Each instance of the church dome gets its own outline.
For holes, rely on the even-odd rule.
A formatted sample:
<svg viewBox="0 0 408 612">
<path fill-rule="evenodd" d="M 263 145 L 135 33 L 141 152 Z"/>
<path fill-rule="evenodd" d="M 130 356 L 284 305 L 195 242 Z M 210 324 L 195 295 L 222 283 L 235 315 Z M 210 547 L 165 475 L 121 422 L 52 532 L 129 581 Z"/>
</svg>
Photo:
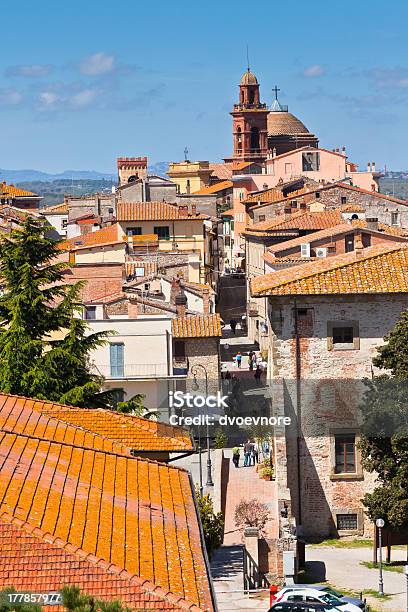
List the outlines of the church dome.
<svg viewBox="0 0 408 612">
<path fill-rule="evenodd" d="M 268 114 L 267 125 L 268 135 L 275 136 L 303 134 L 307 134 L 310 132 L 303 123 L 291 113 L 287 111 L 273 111 Z"/>
<path fill-rule="evenodd" d="M 258 85 L 258 82 L 256 76 L 248 69 L 243 75 L 240 82 L 240 85 Z"/>
</svg>

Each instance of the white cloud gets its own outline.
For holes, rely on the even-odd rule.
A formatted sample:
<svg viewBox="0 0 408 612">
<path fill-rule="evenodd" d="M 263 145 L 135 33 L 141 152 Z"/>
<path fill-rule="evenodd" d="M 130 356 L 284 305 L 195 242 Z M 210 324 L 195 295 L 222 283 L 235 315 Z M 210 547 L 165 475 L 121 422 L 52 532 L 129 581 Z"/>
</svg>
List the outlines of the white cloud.
<svg viewBox="0 0 408 612">
<path fill-rule="evenodd" d="M 103 52 L 98 52 L 87 57 L 82 60 L 79 66 L 80 72 L 85 75 L 96 76 L 100 75 L 105 74 L 112 71 L 115 65 L 115 59 L 113 55 L 109 55 Z"/>
<path fill-rule="evenodd" d="M 69 99 L 70 104 L 75 108 L 82 108 L 87 106 L 93 102 L 96 97 L 97 93 L 95 90 L 89 89 L 85 89 L 71 96 Z"/>
<path fill-rule="evenodd" d="M 41 105 L 44 108 L 48 108 L 53 107 L 61 100 L 60 96 L 56 93 L 51 91 L 45 91 L 40 93 L 39 98 Z"/>
<path fill-rule="evenodd" d="M 47 76 L 53 70 L 53 66 L 49 64 L 29 64 L 25 65 L 19 65 L 11 66 L 6 69 L 6 76 L 12 76 L 10 77 L 18 76 L 22 77 L 35 78 Z"/>
<path fill-rule="evenodd" d="M 325 73 L 325 71 L 322 65 L 318 64 L 314 64 L 309 66 L 304 70 L 303 75 L 308 78 L 313 78 L 321 76 Z"/>
<path fill-rule="evenodd" d="M 375 68 L 368 72 L 369 76 L 374 80 L 377 86 L 383 88 L 388 87 L 399 88 L 403 89 L 408 88 L 408 69 L 404 67 L 397 67 L 391 69 Z"/>
<path fill-rule="evenodd" d="M 0 106 L 11 106 L 9 107 L 18 106 L 23 100 L 23 95 L 19 92 L 15 90 L 0 90 Z"/>
</svg>

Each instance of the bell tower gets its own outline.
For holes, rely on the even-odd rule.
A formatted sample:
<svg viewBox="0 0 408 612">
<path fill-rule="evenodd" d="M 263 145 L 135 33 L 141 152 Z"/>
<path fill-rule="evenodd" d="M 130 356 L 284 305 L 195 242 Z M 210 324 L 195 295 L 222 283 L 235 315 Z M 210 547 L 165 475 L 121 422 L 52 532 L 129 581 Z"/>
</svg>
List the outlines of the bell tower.
<svg viewBox="0 0 408 612">
<path fill-rule="evenodd" d="M 235 104 L 231 114 L 233 118 L 233 140 L 234 150 L 232 160 L 237 161 L 251 161 L 261 163 L 266 160 L 267 152 L 267 118 L 269 111 L 265 103 L 260 103 L 260 97 L 259 84 L 256 77 L 248 68 L 241 79 L 239 87 L 239 103 Z"/>
</svg>

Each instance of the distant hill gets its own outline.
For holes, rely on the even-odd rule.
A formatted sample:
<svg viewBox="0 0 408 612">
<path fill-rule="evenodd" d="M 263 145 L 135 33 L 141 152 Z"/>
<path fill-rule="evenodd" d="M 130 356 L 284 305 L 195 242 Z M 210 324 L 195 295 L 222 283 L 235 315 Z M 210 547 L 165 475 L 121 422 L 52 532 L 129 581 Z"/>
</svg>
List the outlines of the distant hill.
<svg viewBox="0 0 408 612">
<path fill-rule="evenodd" d="M 395 173 L 397 172 L 391 174 L 396 176 L 387 176 L 380 178 L 379 183 L 380 187 L 380 191 L 384 194 L 394 196 L 401 199 L 408 200 L 408 172 Z"/>
<path fill-rule="evenodd" d="M 49 206 L 63 202 L 65 194 L 70 194 L 76 196 L 95 193 L 111 193 L 113 183 L 112 179 L 108 180 L 104 179 L 96 180 L 83 178 L 82 180 L 75 180 L 59 179 L 51 181 L 44 181 L 40 180 L 16 182 L 17 186 L 28 190 L 42 196 L 41 207 Z"/>
<path fill-rule="evenodd" d="M 60 173 L 53 174 L 32 169 L 10 170 L 0 168 L 0 181 L 5 181 L 8 183 L 23 183 L 37 181 L 46 182 L 50 182 L 58 180 L 101 180 L 116 181 L 117 177 L 116 173 L 107 173 L 91 170 L 66 170 Z M 149 174 L 165 175 L 168 167 L 168 162 L 164 161 L 155 163 L 149 166 Z"/>
</svg>

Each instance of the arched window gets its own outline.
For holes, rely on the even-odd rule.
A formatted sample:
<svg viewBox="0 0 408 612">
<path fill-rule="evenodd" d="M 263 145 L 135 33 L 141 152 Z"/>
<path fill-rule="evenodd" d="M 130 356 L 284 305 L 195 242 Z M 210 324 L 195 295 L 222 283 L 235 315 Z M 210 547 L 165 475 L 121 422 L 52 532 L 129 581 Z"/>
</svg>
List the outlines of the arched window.
<svg viewBox="0 0 408 612">
<path fill-rule="evenodd" d="M 240 100 L 241 104 L 244 104 L 245 101 L 244 96 L 244 92 L 245 91 L 241 90 L 240 95 Z"/>
<path fill-rule="evenodd" d="M 131 183 L 137 181 L 138 177 L 137 173 L 136 175 L 133 175 L 129 176 L 128 181 L 128 183 Z"/>
<path fill-rule="evenodd" d="M 249 104 L 254 104 L 255 96 L 254 91 L 252 88 L 249 92 Z"/>
<path fill-rule="evenodd" d="M 259 149 L 259 129 L 256 127 L 252 127 L 251 130 L 251 149 L 254 150 Z"/>
<path fill-rule="evenodd" d="M 241 127 L 238 126 L 237 131 L 237 150 L 240 151 L 242 150 L 242 132 Z"/>
</svg>

